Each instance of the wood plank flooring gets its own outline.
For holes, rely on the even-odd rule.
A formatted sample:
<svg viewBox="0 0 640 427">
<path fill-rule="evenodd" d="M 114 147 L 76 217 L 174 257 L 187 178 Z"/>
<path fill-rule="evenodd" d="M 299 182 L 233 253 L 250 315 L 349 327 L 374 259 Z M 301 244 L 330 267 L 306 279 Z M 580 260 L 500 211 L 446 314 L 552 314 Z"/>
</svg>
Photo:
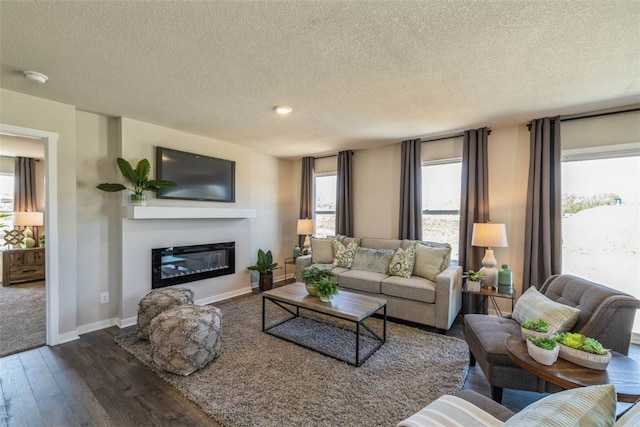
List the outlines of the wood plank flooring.
<svg viewBox="0 0 640 427">
<path fill-rule="evenodd" d="M 0 427 L 9 426 L 220 426 L 195 406 L 114 342 L 114 336 L 131 330 L 113 327 L 83 335 L 78 340 L 53 347 L 44 347 L 0 358 Z M 503 403 L 515 411 L 542 397 L 539 394 L 505 389 Z M 477 366 L 470 368 L 465 387 L 489 396 L 489 386 L 480 368 Z M 448 334 L 463 339 L 462 320 L 457 319 Z M 632 346 L 631 356 L 640 360 L 640 346 Z M 389 420 L 391 425 L 400 420 Z"/>
</svg>

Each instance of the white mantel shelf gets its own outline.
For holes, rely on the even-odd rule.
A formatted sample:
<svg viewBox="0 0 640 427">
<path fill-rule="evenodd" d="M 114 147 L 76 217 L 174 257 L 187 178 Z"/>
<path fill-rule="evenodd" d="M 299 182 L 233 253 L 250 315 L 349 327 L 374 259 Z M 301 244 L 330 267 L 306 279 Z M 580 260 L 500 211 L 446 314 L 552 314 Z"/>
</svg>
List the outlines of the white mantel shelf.
<svg viewBox="0 0 640 427">
<path fill-rule="evenodd" d="M 256 209 L 216 208 L 188 207 L 146 206 L 127 206 L 125 209 L 125 217 L 129 219 L 229 219 L 256 218 Z"/>
</svg>

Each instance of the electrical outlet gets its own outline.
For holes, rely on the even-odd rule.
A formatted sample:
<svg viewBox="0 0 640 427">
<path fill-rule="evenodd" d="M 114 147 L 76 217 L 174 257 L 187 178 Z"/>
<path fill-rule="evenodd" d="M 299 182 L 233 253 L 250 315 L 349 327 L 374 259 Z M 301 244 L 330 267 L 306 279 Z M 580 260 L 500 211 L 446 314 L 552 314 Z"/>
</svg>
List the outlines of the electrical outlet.
<svg viewBox="0 0 640 427">
<path fill-rule="evenodd" d="M 101 304 L 105 304 L 109 302 L 109 293 L 107 292 L 102 292 L 100 295 L 100 302 Z"/>
</svg>

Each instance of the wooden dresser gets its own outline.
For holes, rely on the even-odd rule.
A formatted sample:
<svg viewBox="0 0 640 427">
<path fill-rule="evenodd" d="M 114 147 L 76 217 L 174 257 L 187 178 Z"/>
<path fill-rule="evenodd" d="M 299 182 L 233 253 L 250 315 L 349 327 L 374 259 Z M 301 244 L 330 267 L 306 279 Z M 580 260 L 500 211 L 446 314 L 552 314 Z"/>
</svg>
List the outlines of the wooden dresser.
<svg viewBox="0 0 640 427">
<path fill-rule="evenodd" d="M 3 264 L 2 265 L 2 280 L 3 286 L 7 286 L 11 284 L 45 279 L 45 248 L 33 248 L 31 249 L 10 249 L 2 251 Z"/>
</svg>

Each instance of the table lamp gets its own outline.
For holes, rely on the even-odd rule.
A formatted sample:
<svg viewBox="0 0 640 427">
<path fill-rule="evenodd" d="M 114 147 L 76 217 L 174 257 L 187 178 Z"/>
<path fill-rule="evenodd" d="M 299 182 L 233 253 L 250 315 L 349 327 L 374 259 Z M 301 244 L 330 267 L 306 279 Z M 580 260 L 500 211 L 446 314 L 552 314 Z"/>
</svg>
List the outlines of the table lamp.
<svg viewBox="0 0 640 427">
<path fill-rule="evenodd" d="M 15 211 L 14 214 L 14 218 L 13 220 L 14 226 L 24 226 L 26 227 L 23 232 L 24 238 L 24 244 L 25 248 L 33 248 L 35 245 L 35 241 L 33 238 L 33 231 L 28 227 L 33 226 L 43 226 L 43 212 L 27 212 Z"/>
<path fill-rule="evenodd" d="M 308 250 L 310 247 L 310 242 L 309 235 L 313 234 L 314 228 L 314 221 L 311 219 L 299 219 L 297 223 L 297 235 L 305 235 L 305 239 L 303 245 L 303 250 Z"/>
<path fill-rule="evenodd" d="M 473 223 L 472 246 L 486 247 L 485 255 L 481 262 L 483 266 L 480 270 L 484 275 L 483 286 L 487 288 L 497 288 L 498 282 L 498 268 L 496 268 L 497 262 L 492 249 L 494 247 L 508 247 L 507 237 L 505 224 L 496 224 L 490 223 Z"/>
</svg>

